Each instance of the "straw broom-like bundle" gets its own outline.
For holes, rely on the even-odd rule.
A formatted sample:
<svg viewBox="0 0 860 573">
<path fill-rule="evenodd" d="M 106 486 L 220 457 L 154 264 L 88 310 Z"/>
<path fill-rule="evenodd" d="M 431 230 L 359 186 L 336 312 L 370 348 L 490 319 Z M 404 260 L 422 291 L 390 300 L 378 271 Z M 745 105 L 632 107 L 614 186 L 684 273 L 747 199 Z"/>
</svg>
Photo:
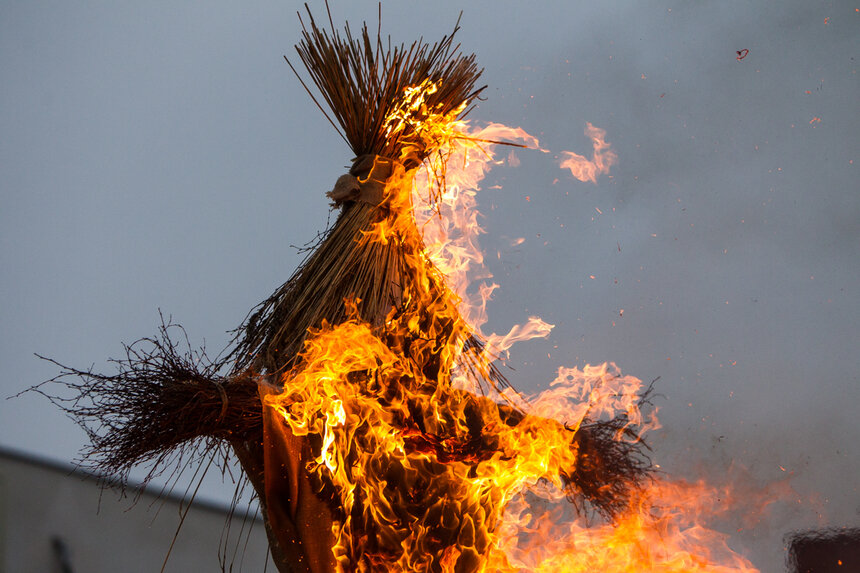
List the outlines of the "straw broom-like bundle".
<svg viewBox="0 0 860 573">
<path fill-rule="evenodd" d="M 433 45 L 417 42 L 408 47 L 383 48 L 382 37 L 371 38 L 365 25 L 359 38 L 354 38 L 347 25 L 345 36 L 320 29 L 311 16 L 309 26 L 303 29 L 303 40 L 295 48 L 335 119 L 319 107 L 349 145 L 356 158 L 349 173 L 329 195 L 342 210 L 333 227 L 294 275 L 253 313 L 238 334 L 234 355 L 239 370 L 250 367 L 259 372 L 274 373 L 285 370 L 300 350 L 309 328 L 319 327 L 323 319 L 336 325 L 346 317 L 344 300 L 356 299 L 359 317 L 376 324 L 398 303 L 396 285 L 402 285 L 405 261 L 396 244 L 365 243 L 360 240 L 385 213 L 387 206 L 379 204 L 383 187 L 396 159 L 406 172 L 417 167 L 433 150 L 408 126 L 394 134 L 386 134 L 386 121 L 402 100 L 405 89 L 432 81 L 439 88 L 427 97 L 425 107 L 445 116 L 475 100 L 484 88 L 474 88 L 481 71 L 475 65 L 474 56 L 462 56 L 452 42 L 455 32 Z M 408 159 L 403 159 L 404 147 L 409 149 Z"/>
</svg>

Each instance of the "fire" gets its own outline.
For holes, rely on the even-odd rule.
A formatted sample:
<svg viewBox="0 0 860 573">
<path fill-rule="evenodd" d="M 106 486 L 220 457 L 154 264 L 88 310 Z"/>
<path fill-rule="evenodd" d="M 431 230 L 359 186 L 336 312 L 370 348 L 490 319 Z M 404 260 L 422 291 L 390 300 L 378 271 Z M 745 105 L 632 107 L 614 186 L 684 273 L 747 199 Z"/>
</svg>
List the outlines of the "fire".
<svg viewBox="0 0 860 573">
<path fill-rule="evenodd" d="M 593 158 L 590 160 L 571 151 L 565 151 L 561 152 L 562 159 L 560 167 L 569 169 L 575 178 L 584 182 L 589 181 L 593 183 L 597 183 L 597 177 L 602 174 L 608 174 L 611 167 L 617 160 L 617 154 L 612 150 L 610 145 L 605 139 L 606 135 L 605 130 L 595 127 L 590 123 L 586 123 L 585 135 L 592 140 L 593 148 Z"/>
<path fill-rule="evenodd" d="M 549 512 L 538 517 L 524 516 L 529 538 L 540 539 L 539 543 L 525 544 L 520 548 L 515 540 L 505 548 L 509 570 L 546 572 L 553 571 L 604 571 L 612 573 L 654 572 L 667 573 L 698 571 L 705 572 L 734 573 L 758 571 L 749 561 L 734 552 L 727 544 L 727 536 L 708 529 L 699 524 L 703 513 L 713 514 L 712 502 L 721 493 L 703 483 L 657 481 L 633 500 L 631 510 L 615 523 L 589 527 L 579 519 L 565 522 Z M 525 510 L 512 503 L 511 513 Z M 509 535 L 505 539 L 518 539 Z"/>
<path fill-rule="evenodd" d="M 704 486 L 654 481 L 630 497 L 620 518 L 588 527 L 583 516 L 562 502 L 587 481 L 583 476 L 605 471 L 606 460 L 593 457 L 590 439 L 615 440 L 621 450 L 658 422 L 639 411 L 642 383 L 609 364 L 563 369 L 547 391 L 531 400 L 498 384 L 492 366 L 516 341 L 548 335 L 552 326 L 536 317 L 504 334 L 483 334 L 487 304 L 497 286 L 482 261 L 476 195 L 483 177 L 498 161 L 494 152 L 499 139 L 539 148 L 539 141 L 522 130 L 494 124 L 478 130 L 457 117 L 463 108 L 444 115 L 426 106 L 423 98 L 439 86 L 428 82 L 409 90 L 385 124 L 388 138 L 407 132 L 412 134 L 386 185 L 383 215 L 361 241 L 395 244 L 404 255 L 403 281 L 392 285 L 398 304 L 372 325 L 359 319 L 355 301 L 347 301 L 352 317 L 337 326 L 325 323 L 308 337 L 298 367 L 283 376 L 283 392 L 266 396 L 266 406 L 277 411 L 293 435 L 307 437 L 317 455 L 306 470 L 341 510 L 335 518 L 333 550 L 339 571 L 716 571 L 753 571 L 748 563 L 726 550 L 724 540 L 672 510 L 704 497 Z M 587 132 L 595 139 L 594 158 L 582 172 L 592 181 L 616 161 L 603 132 L 589 124 Z M 611 500 L 624 481 L 609 482 L 590 493 L 595 499 Z M 602 434 L 585 432 L 586 425 L 613 419 L 623 423 L 605 426 Z M 415 160 L 419 145 L 436 150 L 424 162 Z M 702 548 L 705 539 L 716 542 L 717 553 Z M 467 344 L 475 334 L 485 341 L 484 345 Z"/>
</svg>

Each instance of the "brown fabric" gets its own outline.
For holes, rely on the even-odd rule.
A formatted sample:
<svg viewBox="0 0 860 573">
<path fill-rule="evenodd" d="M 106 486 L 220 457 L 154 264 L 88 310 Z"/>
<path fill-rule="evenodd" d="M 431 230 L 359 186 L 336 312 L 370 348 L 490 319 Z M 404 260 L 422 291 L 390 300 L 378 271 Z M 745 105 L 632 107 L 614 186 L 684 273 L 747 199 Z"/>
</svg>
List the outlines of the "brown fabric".
<svg viewBox="0 0 860 573">
<path fill-rule="evenodd" d="M 394 161 L 385 157 L 374 155 L 364 155 L 355 159 L 349 173 L 339 177 L 333 189 L 325 195 L 332 199 L 334 205 L 338 206 L 348 201 L 359 201 L 375 206 L 381 204 L 384 199 L 385 184 L 393 171 Z"/>
<path fill-rule="evenodd" d="M 260 391 L 263 405 L 265 476 L 265 493 L 268 521 L 285 553 L 294 556 L 290 564 L 295 573 L 328 573 L 336 569 L 333 554 L 334 538 L 332 531 L 333 519 L 327 504 L 316 495 L 305 469 L 308 453 L 306 439 L 293 434 L 274 409 L 266 405 L 265 396 L 275 391 L 262 385 Z"/>
<path fill-rule="evenodd" d="M 284 573 L 291 573 L 305 570 L 300 568 L 304 561 L 304 556 L 302 552 L 295 552 L 301 547 L 291 546 L 292 554 L 286 553 L 281 546 L 280 538 L 285 538 L 284 534 L 276 535 L 269 522 L 265 493 L 264 476 L 264 454 L 262 436 L 252 441 L 232 440 L 231 445 L 244 471 L 250 480 L 257 493 L 268 539 L 271 556 L 279 572 Z M 290 534 L 295 537 L 294 532 Z"/>
</svg>

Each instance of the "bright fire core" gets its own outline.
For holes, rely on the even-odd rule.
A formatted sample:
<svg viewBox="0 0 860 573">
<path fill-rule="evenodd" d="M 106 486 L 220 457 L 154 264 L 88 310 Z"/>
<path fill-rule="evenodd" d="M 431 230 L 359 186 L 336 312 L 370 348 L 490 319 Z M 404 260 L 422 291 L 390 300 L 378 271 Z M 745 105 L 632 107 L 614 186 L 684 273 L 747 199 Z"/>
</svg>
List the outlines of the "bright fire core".
<svg viewBox="0 0 860 573">
<path fill-rule="evenodd" d="M 355 318 L 338 325 L 325 324 L 308 337 L 299 367 L 284 377 L 283 393 L 267 397 L 267 406 L 277 410 L 294 436 L 317 436 L 322 447 L 307 470 L 333 486 L 345 517 L 335 522 L 333 551 L 340 570 L 405 571 L 624 571 L 708 571 L 724 573 L 755 570 L 749 562 L 729 549 L 724 536 L 699 525 L 712 493 L 708 486 L 654 478 L 630 499 L 629 506 L 613 522 L 572 511 L 561 477 L 567 468 L 576 467 L 579 449 L 571 438 L 585 421 L 625 417 L 629 426 L 617 428 L 616 440 L 637 440 L 643 431 L 657 426 L 656 417 L 639 412 L 642 383 L 611 364 L 562 369 L 546 392 L 530 398 L 480 380 L 491 380 L 491 362 L 503 359 L 514 342 L 548 335 L 553 326 L 536 317 L 504 334 L 483 333 L 487 303 L 496 287 L 482 261 L 476 196 L 485 175 L 497 163 L 495 141 L 502 140 L 540 149 L 537 140 L 523 131 L 495 124 L 479 130 L 456 118 L 462 108 L 443 116 L 423 107 L 423 91 L 436 88 L 428 83 L 407 94 L 402 105 L 389 117 L 389 133 L 410 125 L 426 146 L 436 150 L 416 171 L 396 167 L 386 186 L 387 213 L 361 241 L 399 244 L 407 254 L 411 280 L 395 286 L 400 306 L 372 325 Z M 594 181 L 617 160 L 602 131 L 589 124 L 586 133 L 594 143 L 593 159 L 564 151 L 562 164 L 580 179 Z M 376 554 L 362 534 L 370 522 L 381 545 L 399 548 L 396 556 Z M 432 543 L 452 531 L 457 533 L 440 555 L 428 550 Z M 465 343 L 474 334 L 486 342 L 480 349 Z M 355 562 L 357 552 L 366 558 L 360 565 Z M 521 412 L 514 425 L 511 412 Z M 416 152 L 407 145 L 403 155 Z"/>
</svg>

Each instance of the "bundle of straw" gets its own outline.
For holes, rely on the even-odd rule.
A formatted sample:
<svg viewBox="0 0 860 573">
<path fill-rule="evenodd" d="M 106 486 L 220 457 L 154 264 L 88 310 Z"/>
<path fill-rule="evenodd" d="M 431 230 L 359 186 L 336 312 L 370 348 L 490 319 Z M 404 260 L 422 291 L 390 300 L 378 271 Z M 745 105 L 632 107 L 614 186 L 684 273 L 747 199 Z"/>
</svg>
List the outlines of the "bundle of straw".
<svg viewBox="0 0 860 573">
<path fill-rule="evenodd" d="M 309 24 L 303 24 L 303 39 L 296 47 L 299 57 L 330 111 L 330 115 L 304 81 L 302 83 L 325 116 L 351 148 L 355 158 L 350 175 L 361 181 L 372 174 L 374 162 L 399 160 L 406 171 L 418 166 L 431 151 L 409 127 L 392 135 L 386 133 L 385 121 L 400 102 L 406 89 L 430 81 L 440 87 L 426 98 L 426 107 L 444 115 L 466 104 L 463 115 L 485 87 L 474 88 L 481 71 L 476 67 L 474 55 L 464 56 L 453 42 L 459 23 L 452 33 L 433 45 L 418 41 L 408 47 L 384 45 L 380 34 L 372 38 L 365 24 L 358 38 L 354 37 L 348 24 L 344 34 L 320 29 L 308 10 Z M 397 286 L 404 282 L 404 254 L 395 244 L 363 243 L 359 240 L 385 213 L 385 206 L 358 200 L 334 198 L 342 207 L 340 215 L 317 247 L 287 282 L 256 308 L 240 330 L 233 356 L 237 371 L 250 368 L 259 373 L 278 373 L 289 367 L 300 350 L 310 328 L 318 328 L 324 319 L 335 325 L 346 318 L 345 300 L 356 300 L 359 318 L 376 324 L 399 302 Z M 410 152 L 404 162 L 403 151 L 408 147 Z"/>
</svg>

